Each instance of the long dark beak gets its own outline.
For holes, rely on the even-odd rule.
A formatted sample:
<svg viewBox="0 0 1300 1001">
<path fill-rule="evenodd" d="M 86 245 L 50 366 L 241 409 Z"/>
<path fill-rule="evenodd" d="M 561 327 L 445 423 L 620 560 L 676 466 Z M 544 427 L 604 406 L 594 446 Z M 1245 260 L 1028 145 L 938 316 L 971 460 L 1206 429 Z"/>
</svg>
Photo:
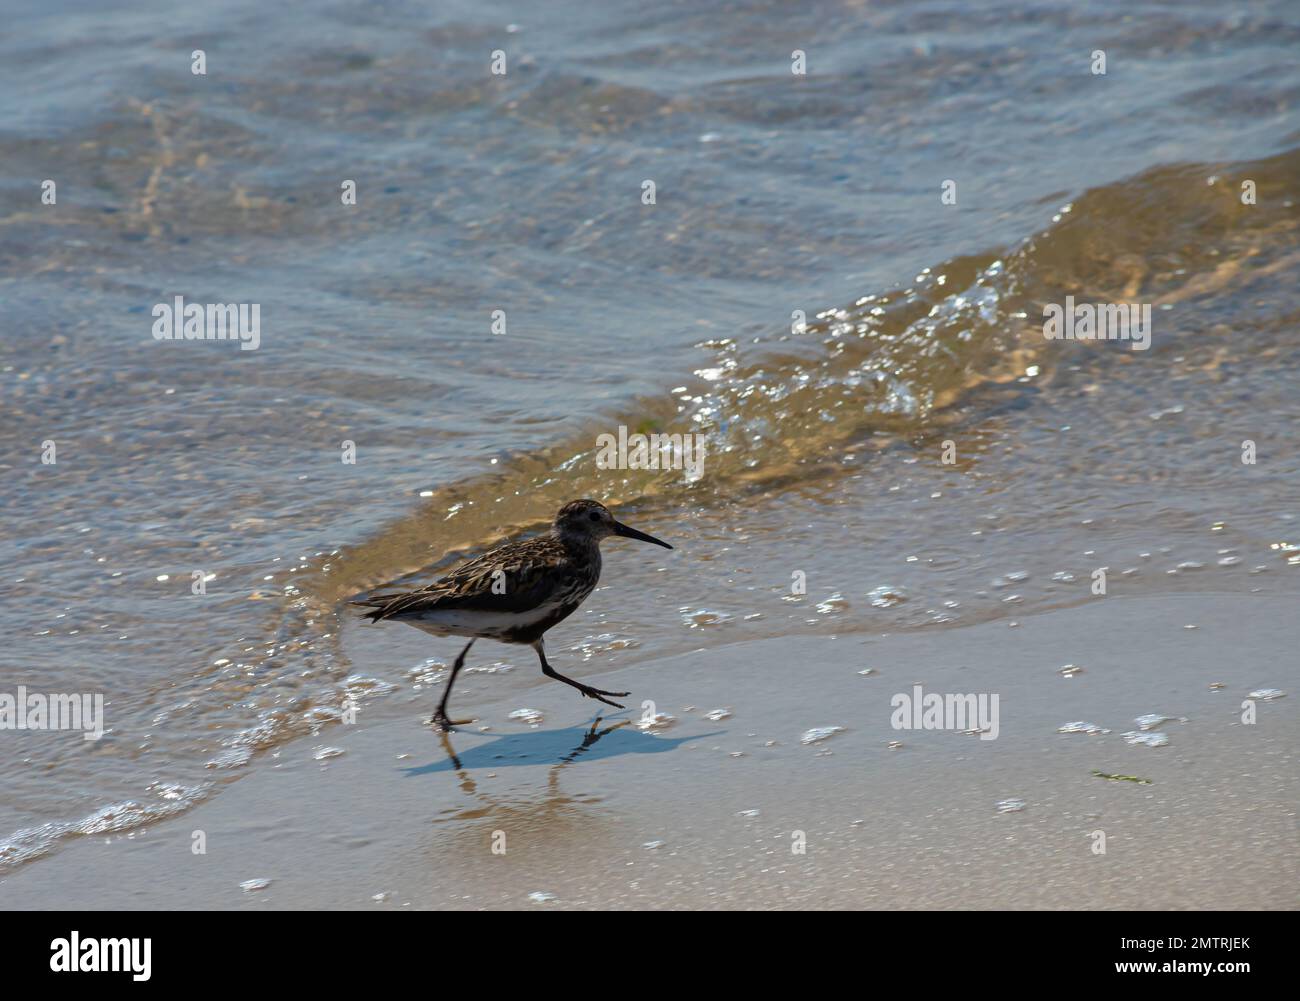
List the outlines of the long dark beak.
<svg viewBox="0 0 1300 1001">
<path fill-rule="evenodd" d="M 673 547 L 667 543 L 652 536 L 615 521 L 614 524 L 614 533 L 619 536 L 626 537 L 653 544 L 669 549 L 673 549 Z"/>
</svg>

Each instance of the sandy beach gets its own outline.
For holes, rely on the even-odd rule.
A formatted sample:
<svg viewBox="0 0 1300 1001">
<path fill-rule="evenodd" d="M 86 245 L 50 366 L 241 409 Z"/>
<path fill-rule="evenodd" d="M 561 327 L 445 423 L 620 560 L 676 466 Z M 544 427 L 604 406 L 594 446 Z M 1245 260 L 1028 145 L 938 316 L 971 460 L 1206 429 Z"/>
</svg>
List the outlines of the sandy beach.
<svg viewBox="0 0 1300 1001">
<path fill-rule="evenodd" d="M 1222 595 L 1194 599 L 1105 599 L 1020 620 L 909 635 L 769 640 L 710 648 L 586 679 L 629 688 L 677 721 L 665 728 L 638 728 L 639 711 L 596 717 L 563 686 L 539 683 L 523 671 L 477 677 L 460 696 L 480 722 L 443 740 L 415 717 L 368 726 L 365 717 L 284 746 L 265 764 L 183 818 L 117 836 L 80 838 L 49 863 L 29 866 L 0 882 L 0 900 L 9 908 L 731 908 L 1294 908 L 1298 727 L 1293 696 L 1260 703 L 1254 726 L 1239 722 L 1246 694 L 1290 682 L 1294 651 L 1287 601 Z M 999 737 L 891 728 L 889 699 L 916 683 L 938 691 L 1001 693 Z M 1166 747 L 1130 745 L 1123 737 L 1149 712 L 1179 718 L 1152 729 L 1169 737 Z M 535 727 L 507 718 L 522 705 L 545 716 Z M 1091 721 L 1109 734 L 1057 733 L 1074 721 Z M 819 726 L 844 729 L 812 744 L 801 737 Z M 206 855 L 190 852 L 195 830 L 206 833 Z M 1095 831 L 1105 831 L 1106 854 L 1094 854 Z M 1084 670 L 1069 678 L 1058 671 L 1071 660 Z M 807 840 L 803 855 L 791 850 L 799 831 Z M 1007 800 L 1022 800 L 1022 810 L 998 812 Z M 1099 778 L 1095 772 L 1150 781 Z"/>
<path fill-rule="evenodd" d="M 0 909 L 1285 909 L 1299 906 L 1300 680 L 1297 664 L 1300 304 L 1300 28 L 1294 3 L 1125 5 L 1112 0 L 772 4 L 452 0 L 438 4 L 12 0 L 16 30 L 0 34 L 0 635 Z M 428 725 L 463 641 L 410 629 L 400 620 L 478 637 L 449 706 L 476 721 L 444 737 Z M 626 704 L 615 711 L 543 676 L 525 633 L 542 629 L 553 668 Z M 96 707 L 97 721 L 26 711 L 31 692 L 43 706 Z M 601 512 L 672 547 L 596 529 Z"/>
</svg>

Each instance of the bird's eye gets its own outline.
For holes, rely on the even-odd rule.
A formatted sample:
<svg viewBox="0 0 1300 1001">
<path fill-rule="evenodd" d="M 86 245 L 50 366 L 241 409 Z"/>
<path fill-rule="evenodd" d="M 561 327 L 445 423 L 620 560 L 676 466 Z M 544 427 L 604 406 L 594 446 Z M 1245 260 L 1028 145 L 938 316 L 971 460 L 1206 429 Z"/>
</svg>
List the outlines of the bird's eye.
<svg viewBox="0 0 1300 1001">
<path fill-rule="evenodd" d="M 597 522 L 601 520 L 601 515 L 597 511 L 593 511 L 589 513 L 589 519 L 593 522 Z"/>
</svg>

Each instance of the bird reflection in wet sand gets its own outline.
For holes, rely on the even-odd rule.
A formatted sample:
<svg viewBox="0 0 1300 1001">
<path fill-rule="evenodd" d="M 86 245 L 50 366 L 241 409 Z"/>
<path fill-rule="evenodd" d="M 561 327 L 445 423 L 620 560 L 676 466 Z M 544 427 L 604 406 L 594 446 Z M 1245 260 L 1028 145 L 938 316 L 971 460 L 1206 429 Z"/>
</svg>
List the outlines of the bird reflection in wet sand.
<svg viewBox="0 0 1300 1001">
<path fill-rule="evenodd" d="M 542 635 L 577 609 L 596 586 L 601 572 L 600 540 L 612 536 L 631 538 L 672 549 L 672 545 L 618 522 L 603 505 L 593 500 L 575 500 L 561 507 L 548 534 L 537 538 L 509 543 L 465 563 L 440 580 L 415 591 L 378 595 L 352 602 L 373 609 L 365 615 L 373 622 L 391 619 L 405 622 L 436 636 L 467 636 L 471 639 L 457 657 L 432 722 L 443 731 L 474 720 L 450 720 L 447 715 L 447 701 L 470 648 L 478 637 L 534 647 L 545 675 L 578 689 L 582 695 L 621 709 L 610 697 L 626 697 L 629 693 L 597 689 L 557 673 L 546 660 Z"/>
<path fill-rule="evenodd" d="M 590 728 L 583 737 L 581 744 L 562 757 L 556 765 L 555 770 L 571 762 L 593 745 L 602 737 L 613 731 L 631 724 L 632 720 L 624 720 L 598 731 L 597 728 L 602 719 L 598 716 L 593 721 Z M 464 767 L 459 758 L 456 754 L 448 736 L 445 732 L 442 737 L 443 750 L 448 754 L 449 759 L 465 781 L 472 782 L 467 773 L 462 772 Z"/>
<path fill-rule="evenodd" d="M 588 846 L 601 839 L 606 819 L 596 808 L 603 798 L 595 792 L 566 793 L 560 786 L 561 774 L 567 769 L 617 757 L 671 751 L 688 742 L 708 739 L 721 734 L 722 730 L 676 738 L 644 732 L 625 719 L 607 725 L 599 715 L 588 725 L 496 735 L 468 735 L 465 739 L 471 742 L 467 750 L 457 752 L 448 733 L 441 734 L 446 759 L 402 770 L 407 777 L 422 777 L 451 772 L 470 803 L 443 809 L 433 823 L 457 822 L 456 836 L 475 846 L 475 853 L 485 834 L 507 828 L 528 840 L 547 844 L 569 837 L 581 837 Z M 512 766 L 547 767 L 544 793 L 530 774 L 521 787 L 499 773 Z M 474 773 L 503 781 L 497 796 L 485 791 L 485 784 Z M 446 845 L 437 849 L 439 861 L 446 862 Z"/>
<path fill-rule="evenodd" d="M 647 733 L 635 728 L 623 729 L 633 722 L 627 719 L 598 730 L 601 717 L 597 717 L 589 727 L 570 727 L 552 730 L 530 730 L 520 733 L 493 735 L 484 735 L 467 751 L 457 753 L 444 733 L 443 748 L 448 754 L 447 760 L 402 769 L 407 776 L 416 776 L 441 772 L 480 769 L 496 770 L 514 766 L 551 765 L 561 767 L 580 760 L 591 761 L 632 754 L 650 754 L 671 751 L 690 740 L 699 740 L 718 735 L 714 732 L 687 737 L 673 738 Z"/>
</svg>

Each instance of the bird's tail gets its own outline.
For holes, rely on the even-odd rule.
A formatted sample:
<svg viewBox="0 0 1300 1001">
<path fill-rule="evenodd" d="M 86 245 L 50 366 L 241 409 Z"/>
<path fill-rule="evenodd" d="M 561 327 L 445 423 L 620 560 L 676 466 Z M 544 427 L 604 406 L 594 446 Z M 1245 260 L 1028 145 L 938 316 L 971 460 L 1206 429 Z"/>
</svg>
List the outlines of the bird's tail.
<svg viewBox="0 0 1300 1001">
<path fill-rule="evenodd" d="M 355 600 L 348 602 L 354 606 L 370 607 L 371 611 L 363 613 L 363 617 L 368 619 L 372 622 L 380 621 L 384 616 L 385 608 L 396 595 L 379 595 Z"/>
</svg>

